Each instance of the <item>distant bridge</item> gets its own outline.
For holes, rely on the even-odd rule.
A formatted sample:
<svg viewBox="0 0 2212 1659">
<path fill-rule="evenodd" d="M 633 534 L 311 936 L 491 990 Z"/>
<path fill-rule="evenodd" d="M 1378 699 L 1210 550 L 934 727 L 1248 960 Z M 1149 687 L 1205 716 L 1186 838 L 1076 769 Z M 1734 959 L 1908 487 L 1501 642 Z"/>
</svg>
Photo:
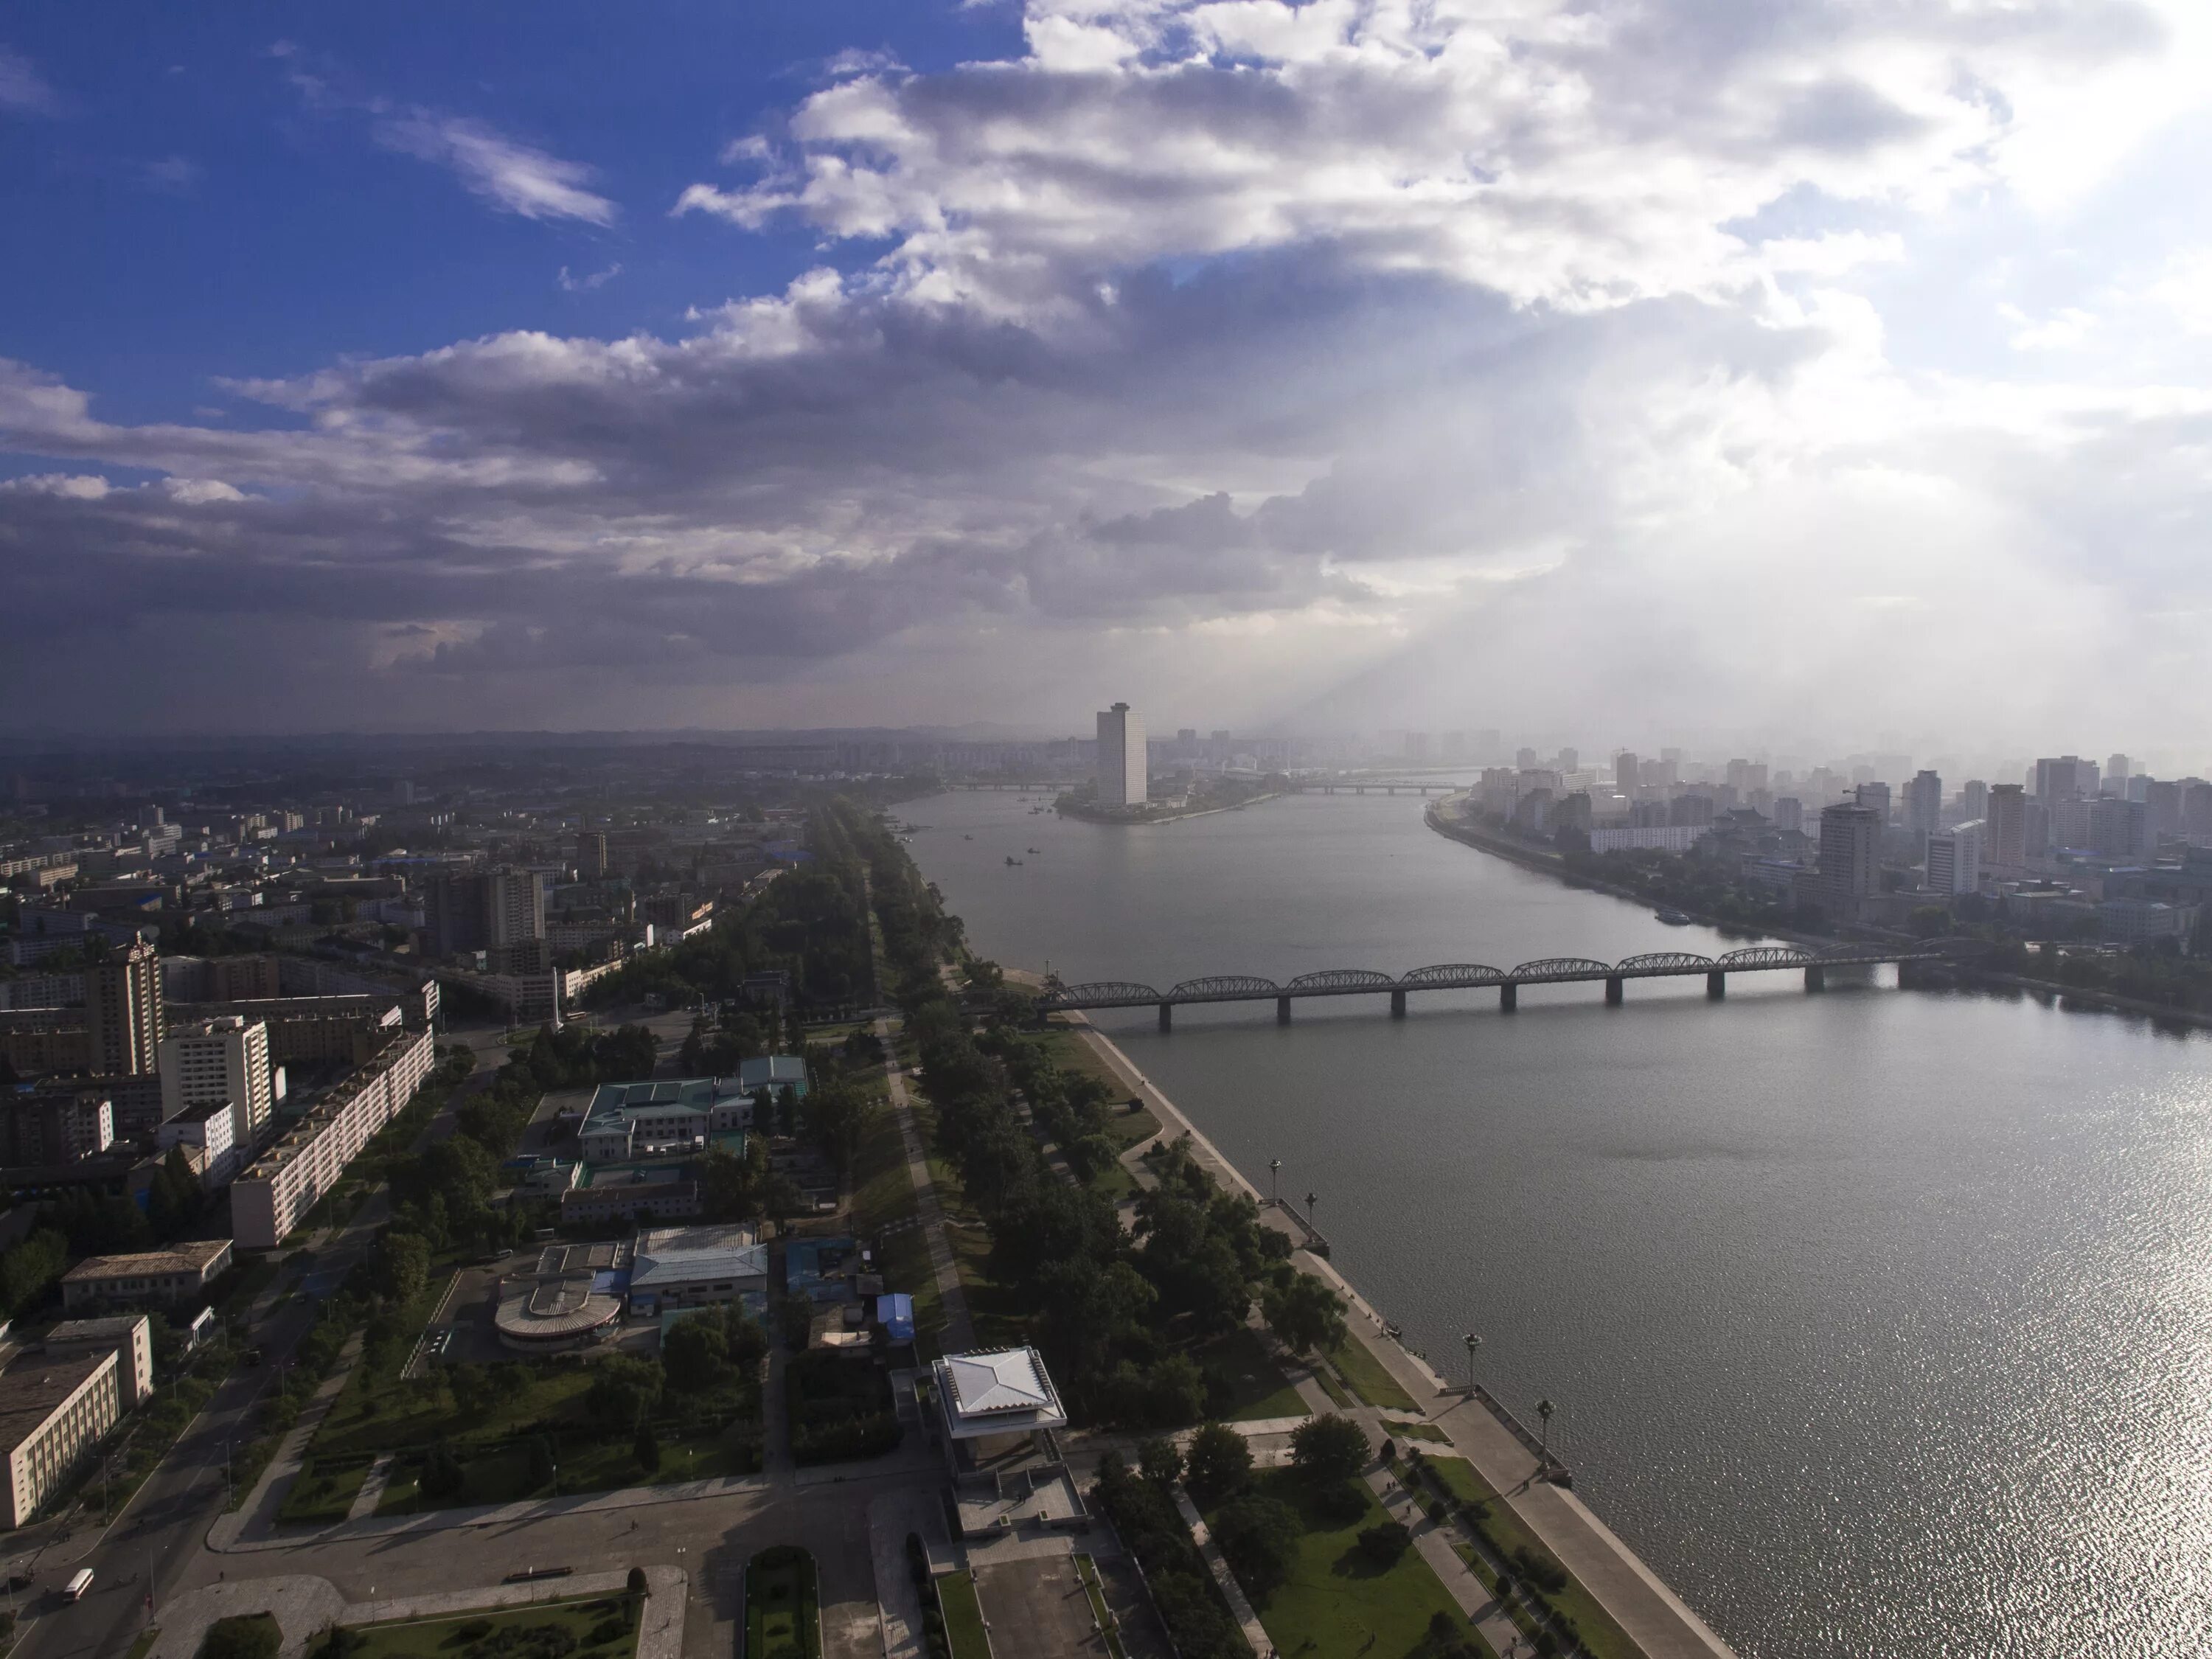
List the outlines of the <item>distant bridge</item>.
<svg viewBox="0 0 2212 1659">
<path fill-rule="evenodd" d="M 1978 954 L 1985 946 L 1972 939 L 1944 939 L 1905 947 L 1846 944 L 1815 950 L 1789 945 L 1749 945 L 1715 957 L 1686 951 L 1662 951 L 1631 957 L 1613 963 L 1577 957 L 1541 957 L 1505 969 L 1476 963 L 1426 966 L 1397 976 L 1368 969 L 1339 969 L 1303 974 L 1282 984 L 1249 975 L 1211 976 L 1180 981 L 1164 992 L 1141 982 L 1109 981 L 1069 984 L 1053 977 L 1037 1002 L 1041 1012 L 1156 1006 L 1161 1030 L 1171 1030 L 1172 1011 L 1177 1006 L 1273 1000 L 1279 1023 L 1290 1023 L 1291 1001 L 1297 998 L 1388 994 L 1392 1017 L 1405 1017 L 1408 995 L 1415 992 L 1495 988 L 1503 1010 L 1514 1010 L 1522 985 L 1602 982 L 1607 1004 L 1620 1005 L 1628 980 L 1704 975 L 1710 998 L 1723 998 L 1730 973 L 1802 970 L 1808 991 L 1823 989 L 1827 969 L 1924 961 L 1952 961 Z"/>
</svg>

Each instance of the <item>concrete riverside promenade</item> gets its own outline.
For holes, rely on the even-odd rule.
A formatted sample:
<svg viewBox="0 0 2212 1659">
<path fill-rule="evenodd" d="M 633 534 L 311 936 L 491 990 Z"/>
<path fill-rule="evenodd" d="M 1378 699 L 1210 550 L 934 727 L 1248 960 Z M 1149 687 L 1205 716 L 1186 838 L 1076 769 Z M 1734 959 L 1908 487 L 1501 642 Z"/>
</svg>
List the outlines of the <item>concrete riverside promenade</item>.
<svg viewBox="0 0 2212 1659">
<path fill-rule="evenodd" d="M 1733 1650 L 1571 1492 L 1541 1480 L 1538 1459 L 1510 1425 L 1484 1405 L 1449 1385 L 1422 1360 L 1381 1333 L 1384 1321 L 1328 1261 L 1302 1249 L 1293 1257 L 1298 1267 L 1329 1282 L 1351 1304 L 1346 1334 L 1366 1347 L 1415 1401 L 1423 1418 L 1447 1434 L 1451 1451 L 1468 1459 L 1529 1529 L 1651 1659 L 1735 1659 Z M 1069 1023 L 1162 1122 L 1164 1134 L 1187 1134 L 1197 1159 L 1228 1189 L 1249 1194 L 1272 1217 L 1266 1199 L 1108 1037 L 1076 1015 Z M 1346 1414 L 1380 1422 L 1380 1413 L 1370 1410 Z"/>
</svg>

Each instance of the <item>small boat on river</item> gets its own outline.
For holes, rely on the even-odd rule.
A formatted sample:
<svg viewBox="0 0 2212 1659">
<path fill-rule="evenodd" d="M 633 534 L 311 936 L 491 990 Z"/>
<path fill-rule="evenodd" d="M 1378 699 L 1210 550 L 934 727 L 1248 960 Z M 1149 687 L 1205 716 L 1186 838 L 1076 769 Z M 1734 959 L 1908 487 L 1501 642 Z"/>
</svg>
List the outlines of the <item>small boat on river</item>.
<svg viewBox="0 0 2212 1659">
<path fill-rule="evenodd" d="M 1673 908 L 1659 908 L 1655 913 L 1656 919 L 1663 924 L 1670 926 L 1686 926 L 1693 924 L 1695 919 L 1687 914 Z"/>
</svg>

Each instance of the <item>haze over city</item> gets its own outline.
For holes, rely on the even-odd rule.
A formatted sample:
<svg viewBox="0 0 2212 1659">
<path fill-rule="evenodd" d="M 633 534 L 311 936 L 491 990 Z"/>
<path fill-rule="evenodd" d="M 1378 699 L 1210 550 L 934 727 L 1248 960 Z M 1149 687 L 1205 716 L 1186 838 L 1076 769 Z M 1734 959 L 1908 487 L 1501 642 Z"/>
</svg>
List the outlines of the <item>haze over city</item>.
<svg viewBox="0 0 2212 1659">
<path fill-rule="evenodd" d="M 1040 0 L 1031 5 L 551 9 L 319 16 L 261 4 L 197 13 L 24 7 L 0 38 L 0 142 L 11 241 L 0 396 L 0 540 L 10 726 L 40 732 L 957 725 L 985 719 L 1079 731 L 1102 686 L 1239 728 L 1492 722 L 1567 740 L 2043 750 L 2061 726 L 2186 752 L 2204 657 L 2203 504 L 2205 19 L 2184 5 L 1497 9 Z"/>
</svg>

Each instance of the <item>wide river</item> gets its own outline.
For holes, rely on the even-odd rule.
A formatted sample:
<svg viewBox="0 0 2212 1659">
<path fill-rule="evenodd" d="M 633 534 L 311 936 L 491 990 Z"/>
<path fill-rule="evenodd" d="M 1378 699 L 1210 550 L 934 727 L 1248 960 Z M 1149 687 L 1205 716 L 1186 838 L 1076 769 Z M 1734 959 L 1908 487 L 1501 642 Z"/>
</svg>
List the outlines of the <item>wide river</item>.
<svg viewBox="0 0 2212 1659">
<path fill-rule="evenodd" d="M 1178 1012 L 1167 1036 L 1146 1012 L 1101 1024 L 1264 1192 L 1276 1157 L 1285 1195 L 1312 1194 L 1339 1266 L 1449 1376 L 1464 1372 L 1462 1333 L 1480 1332 L 1482 1380 L 1522 1415 L 1546 1396 L 1579 1492 L 1742 1653 L 1765 1659 L 1893 1656 L 2200 1656 L 2212 1651 L 2212 1040 L 2157 1031 L 2141 1020 L 1984 994 L 1900 992 L 1886 973 L 1808 995 L 1794 973 L 1741 976 L 1715 1005 L 1698 980 L 1630 983 L 1626 1006 L 1606 1008 L 1598 985 L 1523 989 L 1516 1014 L 1500 1014 L 1495 993 L 1416 997 L 1410 1018 L 1389 1020 L 1382 998 L 1299 1002 L 1288 1028 L 1266 1003 Z M 1413 798 L 1297 797 L 1158 828 L 1111 828 L 1036 815 L 1014 794 L 960 793 L 908 802 L 915 856 L 985 955 L 1078 981 L 1372 968 L 1726 948 L 1737 942 L 1522 870 L 1428 831 Z"/>
</svg>

